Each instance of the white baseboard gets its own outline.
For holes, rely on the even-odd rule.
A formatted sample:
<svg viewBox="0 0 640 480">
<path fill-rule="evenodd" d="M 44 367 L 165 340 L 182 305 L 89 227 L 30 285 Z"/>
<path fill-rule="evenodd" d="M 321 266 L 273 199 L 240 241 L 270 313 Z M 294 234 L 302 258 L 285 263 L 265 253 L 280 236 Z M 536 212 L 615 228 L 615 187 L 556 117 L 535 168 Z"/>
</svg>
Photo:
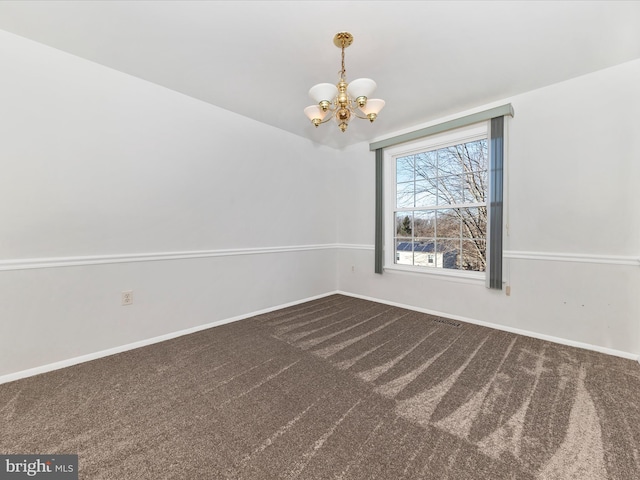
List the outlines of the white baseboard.
<svg viewBox="0 0 640 480">
<path fill-rule="evenodd" d="M 333 291 L 327 293 L 275 306 L 230 318 L 224 319 L 155 337 L 108 349 L 60 361 L 25 370 L 0 376 L 0 385 L 6 383 L 75 365 L 150 345 L 193 333 L 215 327 L 245 319 L 291 306 L 322 298 L 337 293 Z"/>
<path fill-rule="evenodd" d="M 521 329 L 483 321 L 471 318 L 460 316 L 400 303 L 343 291 L 337 291 L 338 294 L 376 302 L 442 317 L 499 330 L 539 339 L 555 343 L 584 349 L 628 359 L 637 360 L 640 364 L 640 356 L 636 354 L 585 343 L 570 340 Z"/>
</svg>

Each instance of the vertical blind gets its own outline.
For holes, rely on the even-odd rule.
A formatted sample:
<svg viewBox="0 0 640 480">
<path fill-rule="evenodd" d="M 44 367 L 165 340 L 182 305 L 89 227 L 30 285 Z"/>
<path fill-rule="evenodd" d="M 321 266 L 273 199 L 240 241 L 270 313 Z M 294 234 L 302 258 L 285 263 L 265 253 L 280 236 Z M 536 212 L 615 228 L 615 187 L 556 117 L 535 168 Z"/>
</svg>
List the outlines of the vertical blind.
<svg viewBox="0 0 640 480">
<path fill-rule="evenodd" d="M 375 152 L 376 169 L 375 186 L 375 273 L 382 274 L 384 254 L 383 250 L 384 228 L 383 193 L 383 149 L 388 147 L 480 122 L 491 120 L 490 131 L 490 167 L 488 249 L 487 287 L 494 289 L 502 289 L 502 250 L 504 162 L 504 116 L 514 116 L 514 112 L 510 103 L 494 108 L 383 140 L 371 143 L 370 150 Z"/>
<path fill-rule="evenodd" d="M 504 116 L 491 118 L 490 133 L 490 142 L 489 151 L 490 155 L 489 186 L 489 207 L 488 256 L 487 288 L 502 290 L 502 255 L 503 233 L 503 206 L 504 176 Z"/>
<path fill-rule="evenodd" d="M 383 149 L 380 148 L 375 151 L 376 172 L 375 181 L 375 273 L 379 274 L 383 274 L 383 234 L 384 236 L 383 227 L 383 170 Z"/>
</svg>

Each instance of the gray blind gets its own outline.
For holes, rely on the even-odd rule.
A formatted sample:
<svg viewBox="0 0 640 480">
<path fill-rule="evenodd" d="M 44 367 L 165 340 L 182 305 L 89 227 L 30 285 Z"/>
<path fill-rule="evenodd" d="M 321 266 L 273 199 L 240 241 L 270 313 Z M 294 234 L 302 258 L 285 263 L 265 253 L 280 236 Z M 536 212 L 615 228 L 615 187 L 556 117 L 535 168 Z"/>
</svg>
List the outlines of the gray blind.
<svg viewBox="0 0 640 480">
<path fill-rule="evenodd" d="M 375 150 L 375 160 L 376 164 L 375 179 L 375 261 L 375 273 L 382 274 L 383 272 L 383 214 L 384 216 L 383 207 L 383 149 L 382 148 Z"/>
<path fill-rule="evenodd" d="M 488 264 L 487 287 L 502 290 L 503 225 L 504 153 L 504 116 L 491 119 L 490 134 L 490 146 L 489 211 L 488 254 Z"/>
</svg>

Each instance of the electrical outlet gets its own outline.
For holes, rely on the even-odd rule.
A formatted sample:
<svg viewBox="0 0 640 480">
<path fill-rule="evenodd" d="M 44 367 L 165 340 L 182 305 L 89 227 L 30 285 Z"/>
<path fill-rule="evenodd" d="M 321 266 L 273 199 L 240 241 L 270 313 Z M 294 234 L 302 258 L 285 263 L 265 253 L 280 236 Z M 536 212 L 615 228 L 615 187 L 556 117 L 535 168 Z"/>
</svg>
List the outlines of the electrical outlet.
<svg viewBox="0 0 640 480">
<path fill-rule="evenodd" d="M 129 291 L 123 291 L 121 296 L 122 306 L 131 305 L 133 304 L 133 291 L 131 290 Z"/>
<path fill-rule="evenodd" d="M 355 266 L 352 265 L 351 267 L 351 271 L 354 272 L 355 272 Z"/>
<path fill-rule="evenodd" d="M 510 296 L 511 294 L 511 286 L 509 285 L 507 285 L 505 290 L 506 296 Z"/>
</svg>

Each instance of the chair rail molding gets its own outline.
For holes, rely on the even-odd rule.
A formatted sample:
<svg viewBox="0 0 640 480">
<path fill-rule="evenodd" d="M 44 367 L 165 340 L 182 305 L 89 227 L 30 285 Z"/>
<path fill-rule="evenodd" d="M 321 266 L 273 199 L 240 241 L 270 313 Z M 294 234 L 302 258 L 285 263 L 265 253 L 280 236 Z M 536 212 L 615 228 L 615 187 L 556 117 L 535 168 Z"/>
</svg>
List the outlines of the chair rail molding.
<svg viewBox="0 0 640 480">
<path fill-rule="evenodd" d="M 533 260 L 569 262 L 620 265 L 640 266 L 640 256 L 629 256 L 607 255 L 576 253 L 545 252 L 525 251 L 512 251 L 508 250 L 503 253 L 504 257 L 510 259 Z"/>
<path fill-rule="evenodd" d="M 5 260 L 0 260 L 0 271 L 37 269 L 124 263 L 158 261 L 219 257 L 226 257 L 244 255 L 255 255 L 335 249 L 335 244 L 318 244 L 314 245 L 281 246 L 234 249 L 199 250 L 195 251 L 177 251 L 127 254 L 81 256 Z"/>
</svg>

